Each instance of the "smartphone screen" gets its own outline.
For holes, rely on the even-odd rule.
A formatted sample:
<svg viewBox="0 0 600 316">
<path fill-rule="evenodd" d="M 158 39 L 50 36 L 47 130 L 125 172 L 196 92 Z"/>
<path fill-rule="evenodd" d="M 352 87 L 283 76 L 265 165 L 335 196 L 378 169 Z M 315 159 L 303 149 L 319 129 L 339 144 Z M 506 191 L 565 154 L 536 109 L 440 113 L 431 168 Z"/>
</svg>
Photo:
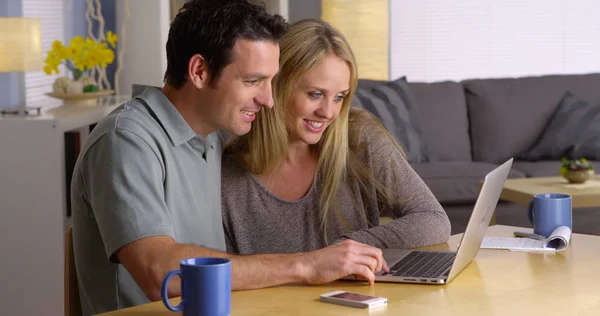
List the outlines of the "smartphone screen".
<svg viewBox="0 0 600 316">
<path fill-rule="evenodd" d="M 360 302 L 369 301 L 367 300 L 377 299 L 378 297 L 371 296 L 353 293 L 348 292 L 344 292 L 342 293 L 330 296 L 332 298 L 336 298 L 354 301 Z"/>
</svg>

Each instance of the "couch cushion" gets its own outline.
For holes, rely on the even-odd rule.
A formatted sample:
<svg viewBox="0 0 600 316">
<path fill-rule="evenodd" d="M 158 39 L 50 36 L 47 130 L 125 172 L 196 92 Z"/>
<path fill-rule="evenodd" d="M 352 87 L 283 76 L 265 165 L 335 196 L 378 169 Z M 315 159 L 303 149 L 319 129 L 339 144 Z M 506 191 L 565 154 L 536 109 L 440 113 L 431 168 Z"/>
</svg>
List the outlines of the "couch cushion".
<svg viewBox="0 0 600 316">
<path fill-rule="evenodd" d="M 523 173 L 529 177 L 545 177 L 560 176 L 559 169 L 562 164 L 560 161 L 536 161 L 538 162 L 521 161 L 515 160 L 512 165 L 512 169 Z M 594 167 L 596 171 L 600 171 L 600 161 L 589 161 Z"/>
<path fill-rule="evenodd" d="M 527 217 L 527 208 L 526 206 L 500 200 L 497 204 L 495 210 L 496 220 L 496 224 L 501 225 L 505 225 L 521 227 L 531 227 Z M 461 204 L 442 205 L 444 208 L 451 222 L 451 234 L 464 233 L 469 220 L 474 208 L 474 202 Z M 575 221 L 575 213 L 574 216 Z"/>
<path fill-rule="evenodd" d="M 577 158 L 584 157 L 589 159 L 600 160 L 600 105 L 595 105 L 585 102 L 570 92 L 566 92 L 558 107 L 537 143 L 530 149 L 524 153 L 518 156 L 519 159 L 531 161 L 546 160 L 559 160 L 563 157 L 572 157 Z"/>
<path fill-rule="evenodd" d="M 466 90 L 467 103 L 470 122 L 473 157 L 475 161 L 500 163 L 511 157 L 515 157 L 532 147 L 537 141 L 566 91 L 569 90 L 584 100 L 595 104 L 600 103 L 600 74 L 588 74 L 586 75 L 562 75 L 535 77 L 467 80 L 463 82 Z"/>
<path fill-rule="evenodd" d="M 479 193 L 479 184 L 484 178 L 487 173 L 497 167 L 497 165 L 487 163 L 475 162 L 431 162 L 425 163 L 413 164 L 413 168 L 429 187 L 440 203 L 467 203 L 475 201 Z M 509 174 L 509 178 L 521 178 L 526 175 L 512 168 Z"/>
<path fill-rule="evenodd" d="M 469 133 L 469 126 L 466 103 L 463 85 L 457 82 L 445 81 L 446 82 L 426 83 L 408 83 L 414 94 L 418 109 L 424 134 L 428 141 L 429 149 L 436 160 L 443 161 L 472 161 Z"/>
<path fill-rule="evenodd" d="M 366 109 L 374 114 L 394 137 L 403 148 L 407 155 L 408 161 L 412 163 L 419 162 L 426 162 L 432 160 L 426 140 L 421 129 L 418 110 L 416 102 L 404 77 L 393 81 L 379 81 L 364 79 L 359 80 L 357 89 L 352 104 Z"/>
</svg>

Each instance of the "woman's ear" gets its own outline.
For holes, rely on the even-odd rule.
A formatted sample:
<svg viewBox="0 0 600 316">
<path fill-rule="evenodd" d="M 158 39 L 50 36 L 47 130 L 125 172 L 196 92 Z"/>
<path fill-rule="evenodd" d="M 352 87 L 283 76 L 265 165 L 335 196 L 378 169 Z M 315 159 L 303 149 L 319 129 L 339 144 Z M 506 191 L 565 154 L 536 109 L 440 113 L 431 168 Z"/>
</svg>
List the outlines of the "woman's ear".
<svg viewBox="0 0 600 316">
<path fill-rule="evenodd" d="M 208 86 L 210 79 L 210 72 L 207 64 L 203 57 L 199 54 L 194 54 L 190 59 L 188 65 L 188 76 L 189 80 L 196 88 L 200 89 Z"/>
</svg>

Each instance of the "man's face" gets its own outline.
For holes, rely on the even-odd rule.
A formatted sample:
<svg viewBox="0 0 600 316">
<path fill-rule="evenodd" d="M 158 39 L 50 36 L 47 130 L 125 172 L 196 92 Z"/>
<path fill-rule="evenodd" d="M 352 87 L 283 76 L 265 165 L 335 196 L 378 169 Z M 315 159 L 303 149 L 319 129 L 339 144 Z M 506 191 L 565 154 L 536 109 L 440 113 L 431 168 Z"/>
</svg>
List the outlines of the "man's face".
<svg viewBox="0 0 600 316">
<path fill-rule="evenodd" d="M 273 78 L 279 70 L 279 44 L 269 41 L 255 41 L 243 39 L 237 39 L 232 51 L 234 60 L 223 69 L 220 76 L 211 89 L 211 100 L 216 128 L 237 135 L 242 135 L 249 132 L 256 113 L 264 107 L 272 108 L 273 104 L 272 89 L 271 83 Z"/>
</svg>

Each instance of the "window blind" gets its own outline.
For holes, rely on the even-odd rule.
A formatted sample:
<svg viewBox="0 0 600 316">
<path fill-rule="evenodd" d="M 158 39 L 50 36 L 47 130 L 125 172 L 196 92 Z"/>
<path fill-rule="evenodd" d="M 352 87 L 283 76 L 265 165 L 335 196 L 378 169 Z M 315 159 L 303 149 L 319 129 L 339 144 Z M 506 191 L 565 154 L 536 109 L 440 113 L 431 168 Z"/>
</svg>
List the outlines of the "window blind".
<svg viewBox="0 0 600 316">
<path fill-rule="evenodd" d="M 600 18 L 600 2 L 593 0 L 456 0 L 452 1 L 438 0 L 390 0 L 390 70 L 392 79 L 406 75 L 410 81 L 421 81 L 460 80 L 474 78 L 513 77 L 535 75 L 598 72 L 600 68 Z"/>
</svg>

